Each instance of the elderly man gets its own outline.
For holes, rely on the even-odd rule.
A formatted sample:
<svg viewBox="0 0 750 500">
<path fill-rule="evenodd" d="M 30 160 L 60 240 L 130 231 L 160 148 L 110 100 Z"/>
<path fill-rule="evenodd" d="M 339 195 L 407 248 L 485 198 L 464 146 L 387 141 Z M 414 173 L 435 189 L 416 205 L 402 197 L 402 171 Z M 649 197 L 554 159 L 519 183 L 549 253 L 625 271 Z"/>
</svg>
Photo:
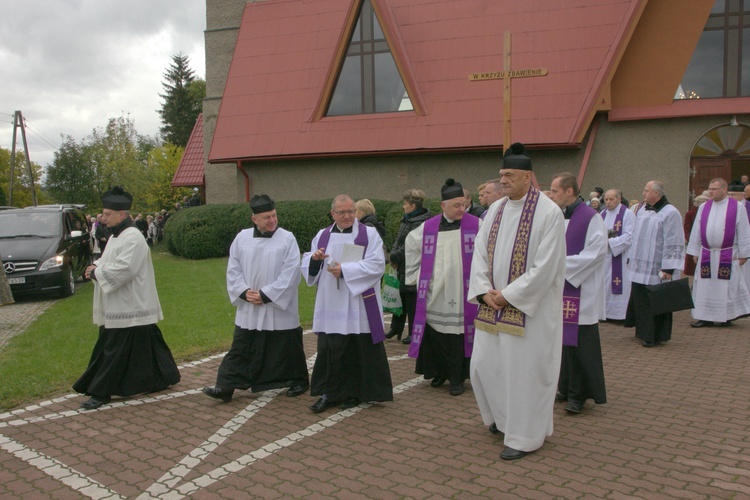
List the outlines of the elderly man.
<svg viewBox="0 0 750 500">
<path fill-rule="evenodd" d="M 363 401 L 391 401 L 393 397 L 391 378 L 383 341 L 385 337 L 380 299 L 380 281 L 385 269 L 385 265 L 382 240 L 375 229 L 358 222 L 355 216 L 355 202 L 347 195 L 340 195 L 333 199 L 331 213 L 334 224 L 318 232 L 311 244 L 311 250 L 302 257 L 302 273 L 308 285 L 317 287 L 313 325 L 313 330 L 318 336 L 317 355 L 311 381 L 311 395 L 321 398 L 309 408 L 316 414 L 336 405 L 341 405 L 342 409 L 352 408 Z"/>
<path fill-rule="evenodd" d="M 607 403 L 598 322 L 605 317 L 605 301 L 601 291 L 604 286 L 604 264 L 607 251 L 607 235 L 603 221 L 599 214 L 579 196 L 580 191 L 576 177 L 566 172 L 553 177 L 550 189 L 550 197 L 563 211 L 566 228 L 566 254 L 565 283 L 563 295 L 563 340 L 562 361 L 556 401 L 568 401 L 564 411 L 571 413 L 581 413 L 587 399 L 592 398 L 597 405 Z"/>
<path fill-rule="evenodd" d="M 85 276 L 94 282 L 93 316 L 95 324 L 99 325 L 99 336 L 86 370 L 73 386 L 75 391 L 89 395 L 90 399 L 80 405 L 82 409 L 92 410 L 108 403 L 113 395 L 125 396 L 158 391 L 179 382 L 180 375 L 171 353 L 156 323 L 163 318 L 155 283 L 154 272 L 149 247 L 130 217 L 132 196 L 117 186 L 102 196 L 103 222 L 110 229 L 111 237 L 101 257 L 85 270 Z"/>
<path fill-rule="evenodd" d="M 227 289 L 231 303 L 237 308 L 232 346 L 220 365 L 215 386 L 204 388 L 202 393 L 229 403 L 235 389 L 257 392 L 283 387 L 289 387 L 285 394 L 290 397 L 299 396 L 308 390 L 309 382 L 298 311 L 298 296 L 300 251 L 293 233 L 279 227 L 274 201 L 267 194 L 253 196 L 250 202 L 254 227 L 240 232 L 230 247 L 227 269 Z"/>
<path fill-rule="evenodd" d="M 481 221 L 476 217 L 466 213 L 462 197 L 462 185 L 448 178 L 441 190 L 441 202 L 442 214 L 433 217 L 407 235 L 406 242 L 406 285 L 417 285 L 417 302 L 409 356 L 417 358 L 416 372 L 431 380 L 431 386 L 437 388 L 450 381 L 450 395 L 457 396 L 464 392 L 464 381 L 468 376 L 474 333 L 474 322 L 477 306 L 467 302 L 467 293 L 474 242 Z"/>
<path fill-rule="evenodd" d="M 660 181 L 654 180 L 647 183 L 643 191 L 643 206 L 637 211 L 632 243 L 628 253 L 628 268 L 632 282 L 631 293 L 626 314 L 625 327 L 635 327 L 635 336 L 641 340 L 644 347 L 651 347 L 670 340 L 672 328 L 672 313 L 652 314 L 646 286 L 658 284 L 664 280 L 674 279 L 678 278 L 684 257 L 684 237 L 680 213 L 666 198 L 663 185 Z"/>
<path fill-rule="evenodd" d="M 624 258 L 631 244 L 635 221 L 635 214 L 621 203 L 622 196 L 619 190 L 609 189 L 604 194 L 604 203 L 607 209 L 601 213 L 608 233 L 608 249 L 605 262 L 605 287 L 606 319 L 620 321 L 625 319 L 631 287 L 630 277 L 625 271 Z"/>
<path fill-rule="evenodd" d="M 500 173 L 501 185 L 505 198 L 491 205 L 476 239 L 468 294 L 471 302 L 482 303 L 475 322 L 476 333 L 471 366 L 471 382 L 483 421 L 493 433 L 504 433 L 505 448 L 500 455 L 501 459 L 511 460 L 520 458 L 541 447 L 553 430 L 553 408 L 560 367 L 562 340 L 562 295 L 565 272 L 565 228 L 562 213 L 558 206 L 532 186 L 531 160 L 519 142 L 507 150 Z"/>
<path fill-rule="evenodd" d="M 727 183 L 723 178 L 712 179 L 709 185 L 709 199 L 699 207 L 690 236 L 687 251 L 697 265 L 693 285 L 693 299 L 695 307 L 691 312 L 695 321 L 690 325 L 696 328 L 710 326 L 711 322 L 720 326 L 728 326 L 732 320 L 750 313 L 750 297 L 743 273 L 743 269 L 750 254 L 750 224 L 744 207 L 735 199 L 728 196 Z"/>
</svg>

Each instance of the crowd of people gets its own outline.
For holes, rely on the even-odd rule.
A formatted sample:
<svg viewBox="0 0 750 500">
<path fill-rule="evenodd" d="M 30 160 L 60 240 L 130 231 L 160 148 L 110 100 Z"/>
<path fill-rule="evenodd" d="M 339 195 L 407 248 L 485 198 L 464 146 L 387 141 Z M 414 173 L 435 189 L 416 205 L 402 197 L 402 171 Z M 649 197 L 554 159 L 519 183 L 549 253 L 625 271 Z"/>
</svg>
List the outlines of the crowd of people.
<svg viewBox="0 0 750 500">
<path fill-rule="evenodd" d="M 460 182 L 448 178 L 440 190 L 440 213 L 432 214 L 424 205 L 426 193 L 416 188 L 403 193 L 403 216 L 391 249 L 384 248 L 385 227 L 378 220 L 373 203 L 341 194 L 333 198 L 330 214 L 333 224 L 318 231 L 308 252 L 301 254 L 294 234 L 280 227 L 273 199 L 263 193 L 250 200 L 253 227 L 240 232 L 231 245 L 226 278 L 229 297 L 236 310 L 233 341 L 218 370 L 215 385 L 202 390 L 207 396 L 228 403 L 236 390 L 262 391 L 284 387 L 289 398 L 307 393 L 318 398 L 309 410 L 317 414 L 333 407 L 352 408 L 363 402 L 392 401 L 394 391 L 384 342 L 391 338 L 409 345 L 409 356 L 416 359 L 415 368 L 436 389 L 448 383 L 450 396 L 461 396 L 469 379 L 482 420 L 491 433 L 504 436 L 500 459 L 515 460 L 539 449 L 553 430 L 553 411 L 556 401 L 570 414 L 581 414 L 588 399 L 599 405 L 607 402 L 599 323 L 606 320 L 634 328 L 641 345 L 650 348 L 670 341 L 674 315 L 652 309 L 651 287 L 693 273 L 693 327 L 726 326 L 750 313 L 750 183 L 731 189 L 725 179 L 713 179 L 685 220 L 667 198 L 664 183 L 654 179 L 645 184 L 641 201 L 629 203 L 617 188 L 597 189 L 584 201 L 576 176 L 563 172 L 550 179 L 550 189 L 542 192 L 534 184 L 531 157 L 518 142 L 505 152 L 498 176 L 478 186 L 478 204 Z M 161 315 L 145 238 L 132 237 L 140 232 L 148 239 L 159 215 L 131 220 L 127 193 L 120 191 L 105 194 L 103 219 L 116 243 L 97 241 L 104 253 L 86 272 L 95 282 L 94 310 L 101 334 L 87 371 L 73 388 L 92 397 L 81 406 L 90 410 L 107 403 L 112 395 L 125 396 L 162 389 L 180 379 L 170 353 L 156 325 Z M 298 309 L 299 280 L 317 288 L 312 328 L 317 337 L 317 353 L 311 377 L 307 370 Z M 380 295 L 386 264 L 396 270 L 403 309 L 386 330 Z M 137 370 L 141 384 L 129 381 L 128 374 Z M 124 353 L 126 342 L 144 346 Z"/>
</svg>

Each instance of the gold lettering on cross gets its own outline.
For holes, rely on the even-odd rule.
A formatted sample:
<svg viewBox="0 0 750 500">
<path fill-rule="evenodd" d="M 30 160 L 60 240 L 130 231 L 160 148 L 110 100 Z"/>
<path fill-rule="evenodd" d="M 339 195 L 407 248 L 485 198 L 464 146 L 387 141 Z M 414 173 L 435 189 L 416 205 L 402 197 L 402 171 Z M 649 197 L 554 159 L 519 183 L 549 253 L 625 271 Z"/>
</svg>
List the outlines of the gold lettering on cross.
<svg viewBox="0 0 750 500">
<path fill-rule="evenodd" d="M 507 150 L 511 144 L 511 79 L 516 78 L 546 76 L 549 71 L 545 68 L 536 68 L 516 70 L 511 70 L 511 35 L 510 31 L 505 31 L 504 35 L 503 66 L 503 71 L 491 72 L 483 72 L 473 73 L 468 76 L 469 80 L 474 81 L 479 81 L 499 79 L 504 80 L 503 97 L 503 150 Z"/>
</svg>

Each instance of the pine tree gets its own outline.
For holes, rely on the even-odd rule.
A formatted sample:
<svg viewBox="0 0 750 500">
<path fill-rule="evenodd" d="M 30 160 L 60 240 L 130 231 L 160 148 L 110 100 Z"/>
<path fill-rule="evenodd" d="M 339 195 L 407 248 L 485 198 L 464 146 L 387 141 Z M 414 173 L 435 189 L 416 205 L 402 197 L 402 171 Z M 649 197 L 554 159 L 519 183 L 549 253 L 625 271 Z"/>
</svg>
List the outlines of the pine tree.
<svg viewBox="0 0 750 500">
<path fill-rule="evenodd" d="M 195 78 L 194 71 L 189 68 L 189 58 L 183 54 L 172 55 L 172 63 L 164 76 L 163 86 L 165 93 L 159 96 L 165 100 L 159 112 L 164 125 L 160 130 L 164 141 L 180 146 L 186 146 L 197 118 L 202 108 L 202 100 L 205 96 L 205 84 L 200 85 L 201 80 Z"/>
</svg>

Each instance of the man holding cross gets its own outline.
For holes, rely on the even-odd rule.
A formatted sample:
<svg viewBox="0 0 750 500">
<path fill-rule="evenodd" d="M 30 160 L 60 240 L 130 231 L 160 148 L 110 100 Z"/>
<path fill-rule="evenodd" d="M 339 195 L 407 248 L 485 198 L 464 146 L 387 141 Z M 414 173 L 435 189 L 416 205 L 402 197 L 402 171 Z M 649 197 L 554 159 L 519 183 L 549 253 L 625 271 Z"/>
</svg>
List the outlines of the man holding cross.
<svg viewBox="0 0 750 500">
<path fill-rule="evenodd" d="M 633 232 L 635 225 L 635 214 L 621 203 L 622 196 L 619 190 L 609 189 L 604 194 L 604 202 L 606 209 L 602 214 L 608 234 L 608 248 L 605 264 L 605 285 L 606 319 L 620 321 L 625 319 L 631 286 L 630 279 L 626 270 L 624 259 L 631 244 Z"/>
</svg>

